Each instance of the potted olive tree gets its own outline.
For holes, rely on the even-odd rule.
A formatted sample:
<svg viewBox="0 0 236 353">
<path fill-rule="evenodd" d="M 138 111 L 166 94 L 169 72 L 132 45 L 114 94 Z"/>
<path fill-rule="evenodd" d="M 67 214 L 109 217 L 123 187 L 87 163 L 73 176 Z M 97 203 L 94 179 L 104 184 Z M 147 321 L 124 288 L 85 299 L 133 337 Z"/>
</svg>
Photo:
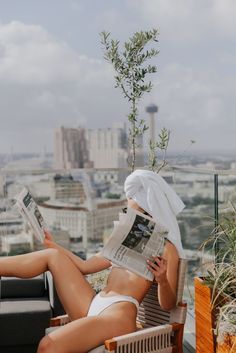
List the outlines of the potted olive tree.
<svg viewBox="0 0 236 353">
<path fill-rule="evenodd" d="M 155 48 L 158 35 L 158 29 L 154 29 L 147 31 L 140 31 L 136 32 L 122 45 L 119 40 L 115 40 L 110 37 L 110 33 L 104 31 L 100 33 L 101 41 L 104 51 L 104 57 L 113 67 L 115 74 L 115 87 L 120 88 L 124 98 L 129 104 L 129 112 L 128 116 L 129 128 L 129 140 L 130 154 L 128 159 L 128 163 L 132 172 L 135 169 L 136 153 L 139 146 L 137 142 L 139 136 L 143 134 L 149 128 L 144 119 L 139 118 L 138 105 L 144 94 L 151 91 L 153 85 L 149 78 L 153 74 L 157 72 L 157 68 L 153 60 L 157 55 L 159 51 Z M 170 132 L 167 128 L 162 128 L 156 141 L 149 141 L 149 169 L 158 172 L 166 165 L 166 153 L 170 136 Z M 157 158 L 158 151 L 161 153 L 161 157 Z"/>
<path fill-rule="evenodd" d="M 214 231 L 208 240 L 202 245 L 203 249 L 210 245 L 212 250 L 215 248 L 217 242 L 219 245 L 219 250 L 217 254 L 217 259 L 212 270 L 207 269 L 207 275 L 203 278 L 195 278 L 195 303 L 197 352 L 205 352 L 206 345 L 209 353 L 214 352 L 220 353 L 227 352 L 236 352 L 236 212 L 235 211 L 221 220 L 219 226 Z"/>
</svg>

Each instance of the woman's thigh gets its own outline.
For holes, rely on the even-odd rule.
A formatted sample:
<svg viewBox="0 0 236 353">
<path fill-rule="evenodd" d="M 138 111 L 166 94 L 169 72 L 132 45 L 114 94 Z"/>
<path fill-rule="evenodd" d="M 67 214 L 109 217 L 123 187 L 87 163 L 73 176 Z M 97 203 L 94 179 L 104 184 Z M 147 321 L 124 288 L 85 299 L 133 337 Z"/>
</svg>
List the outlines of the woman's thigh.
<svg viewBox="0 0 236 353">
<path fill-rule="evenodd" d="M 110 314 L 88 317 L 76 320 L 60 328 L 51 333 L 40 342 L 38 353 L 45 352 L 49 353 L 53 352 L 62 353 L 84 353 L 104 343 L 104 341 L 113 337 L 132 332 L 135 330 L 135 323 L 132 323 L 130 320 L 124 319 L 125 315 L 124 314 L 119 317 Z"/>
<path fill-rule="evenodd" d="M 74 263 L 66 256 L 60 253 L 61 252 L 53 251 L 50 257 L 49 264 L 49 269 L 52 273 L 57 292 L 63 306 L 66 312 L 72 320 L 74 320 L 86 316 L 91 302 L 95 294 L 94 290 Z"/>
</svg>

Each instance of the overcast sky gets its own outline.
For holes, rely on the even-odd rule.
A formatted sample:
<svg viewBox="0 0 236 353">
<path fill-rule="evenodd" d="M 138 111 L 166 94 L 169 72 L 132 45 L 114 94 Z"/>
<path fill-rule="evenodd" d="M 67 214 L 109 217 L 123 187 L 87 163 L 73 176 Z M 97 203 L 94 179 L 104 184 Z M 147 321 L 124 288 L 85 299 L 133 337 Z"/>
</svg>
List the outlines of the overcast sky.
<svg viewBox="0 0 236 353">
<path fill-rule="evenodd" d="M 125 121 L 128 113 L 128 107 L 119 90 L 114 88 L 113 72 L 109 64 L 104 61 L 98 33 L 104 30 L 111 31 L 112 37 L 123 42 L 136 31 L 158 28 L 160 33 L 158 47 L 160 53 L 155 60 L 159 72 L 151 78 L 154 84 L 152 92 L 144 97 L 139 106 L 140 117 L 146 117 L 145 106 L 150 103 L 158 104 L 157 128 L 164 126 L 171 130 L 171 150 L 185 150 L 189 145 L 191 140 L 197 140 L 194 149 L 229 150 L 236 152 L 236 42 L 236 0 L 56 0 L 0 0 L 0 152 L 40 152 L 45 148 L 51 152 L 53 147 L 53 130 L 60 125 L 75 127 L 81 125 L 89 128 L 110 127 L 113 122 Z"/>
</svg>

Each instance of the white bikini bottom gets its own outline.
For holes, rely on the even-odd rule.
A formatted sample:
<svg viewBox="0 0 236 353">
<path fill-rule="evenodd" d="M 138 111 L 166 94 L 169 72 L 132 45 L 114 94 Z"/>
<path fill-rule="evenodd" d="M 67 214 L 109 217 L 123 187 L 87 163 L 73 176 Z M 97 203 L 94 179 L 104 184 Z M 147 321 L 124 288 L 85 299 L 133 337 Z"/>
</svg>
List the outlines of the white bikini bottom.
<svg viewBox="0 0 236 353">
<path fill-rule="evenodd" d="M 111 305 L 118 302 L 130 302 L 134 304 L 137 308 L 138 311 L 139 307 L 139 304 L 137 300 L 131 296 L 120 295 L 108 296 L 101 296 L 99 292 L 93 299 L 90 305 L 90 307 L 87 316 L 95 316 L 100 314 L 100 313 Z"/>
</svg>

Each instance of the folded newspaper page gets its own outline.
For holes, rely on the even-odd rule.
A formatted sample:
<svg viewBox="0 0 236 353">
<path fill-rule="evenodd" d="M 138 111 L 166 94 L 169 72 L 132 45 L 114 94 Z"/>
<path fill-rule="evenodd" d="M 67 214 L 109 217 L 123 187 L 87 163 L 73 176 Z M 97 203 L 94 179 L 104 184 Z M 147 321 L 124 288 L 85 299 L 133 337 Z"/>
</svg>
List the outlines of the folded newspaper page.
<svg viewBox="0 0 236 353">
<path fill-rule="evenodd" d="M 15 197 L 16 202 L 15 206 L 16 206 L 23 217 L 27 220 L 31 227 L 37 239 L 42 243 L 43 243 L 44 239 L 44 229 L 47 229 L 46 224 L 38 208 L 38 207 L 29 191 L 25 188 Z"/>
<path fill-rule="evenodd" d="M 163 250 L 165 239 L 167 236 L 168 232 L 166 228 L 160 224 L 156 223 L 153 219 L 132 208 L 128 208 L 126 214 L 119 214 L 119 221 L 114 221 L 114 228 L 110 237 L 109 238 L 102 251 L 102 255 L 110 260 L 117 265 L 124 267 L 139 275 L 140 275 L 149 280 L 152 281 L 154 277 L 151 271 L 147 267 L 147 259 L 151 259 L 151 256 L 157 256 L 161 254 Z"/>
</svg>

